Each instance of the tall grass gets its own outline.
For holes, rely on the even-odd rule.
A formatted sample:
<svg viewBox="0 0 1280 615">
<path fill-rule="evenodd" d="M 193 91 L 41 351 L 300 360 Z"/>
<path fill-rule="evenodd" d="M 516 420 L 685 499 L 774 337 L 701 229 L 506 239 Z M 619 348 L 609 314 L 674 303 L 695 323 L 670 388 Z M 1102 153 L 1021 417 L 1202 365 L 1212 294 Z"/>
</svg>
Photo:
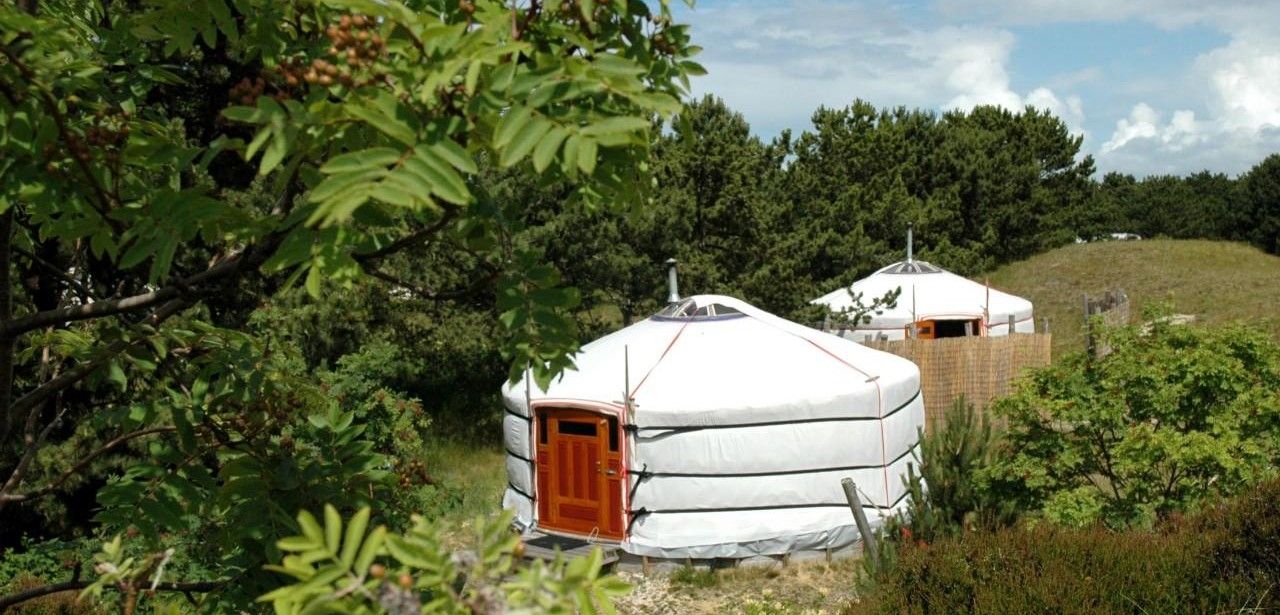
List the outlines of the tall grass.
<svg viewBox="0 0 1280 615">
<path fill-rule="evenodd" d="M 1280 314 L 1274 308 L 1280 301 L 1280 258 L 1244 244 L 1220 241 L 1159 239 L 1155 240 L 1103 242 L 1066 246 L 999 268 L 988 276 L 992 286 L 1032 300 L 1039 327 L 1040 317 L 1049 316 L 1055 356 L 1083 347 L 1082 293 L 1097 296 L 1108 289 L 1124 289 L 1133 303 L 1131 314 L 1140 315 L 1143 304 L 1172 301 L 1180 312 L 1194 314 L 1199 320 L 1211 323 L 1248 322 L 1280 335 Z"/>
</svg>

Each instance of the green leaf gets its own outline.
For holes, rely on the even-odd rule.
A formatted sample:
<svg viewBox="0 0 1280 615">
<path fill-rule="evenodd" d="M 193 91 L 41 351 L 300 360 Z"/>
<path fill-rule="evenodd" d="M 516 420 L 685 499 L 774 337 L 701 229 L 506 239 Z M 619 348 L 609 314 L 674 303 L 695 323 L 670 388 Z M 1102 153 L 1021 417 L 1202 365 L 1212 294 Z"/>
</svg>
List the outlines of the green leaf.
<svg viewBox="0 0 1280 615">
<path fill-rule="evenodd" d="M 590 138 L 583 137 L 579 146 L 578 156 L 577 160 L 578 168 L 583 172 L 589 175 L 594 172 L 597 161 L 598 147 L 596 142 Z"/>
<path fill-rule="evenodd" d="M 223 110 L 222 115 L 230 120 L 239 122 L 257 124 L 262 123 L 267 120 L 268 116 L 264 111 L 256 107 L 248 106 L 234 106 Z"/>
<path fill-rule="evenodd" d="M 549 165 L 559 150 L 562 143 L 568 136 L 568 131 L 564 128 L 560 126 L 555 126 L 546 135 L 542 137 L 534 151 L 532 159 L 535 170 L 540 173 L 544 171 Z"/>
<path fill-rule="evenodd" d="M 389 553 L 399 562 L 407 566 L 423 569 L 431 569 L 436 565 L 432 557 L 422 545 L 415 541 L 407 540 L 397 535 L 389 535 L 386 540 L 386 546 Z"/>
<path fill-rule="evenodd" d="M 309 201 L 315 203 L 322 203 L 330 200 L 354 188 L 369 190 L 372 182 L 387 176 L 387 170 L 378 167 L 358 172 L 335 174 L 328 177 L 312 190 L 309 196 Z"/>
<path fill-rule="evenodd" d="M 327 174 L 354 173 L 379 168 L 384 168 L 398 161 L 402 157 L 402 152 L 388 147 L 375 147 L 359 151 L 342 154 L 331 159 L 322 166 L 320 171 Z"/>
<path fill-rule="evenodd" d="M 312 298 L 317 299 L 321 298 L 321 288 L 323 281 L 323 274 L 318 266 L 313 263 L 308 272 L 304 285 L 307 292 Z"/>
<path fill-rule="evenodd" d="M 367 528 L 371 512 L 370 507 L 363 507 L 353 516 L 348 525 L 343 543 L 340 561 L 346 566 L 351 567 L 353 563 Z M 356 571 L 362 571 L 366 568 L 356 567 Z"/>
<path fill-rule="evenodd" d="M 685 60 L 680 62 L 680 65 L 687 75 L 692 76 L 702 76 L 707 74 L 707 70 L 700 64 L 694 61 Z"/>
<path fill-rule="evenodd" d="M 519 162 L 532 151 L 542 137 L 554 126 L 549 122 L 540 118 L 532 118 L 524 124 L 520 131 L 513 137 L 502 152 L 499 161 L 500 166 L 507 167 Z"/>
<path fill-rule="evenodd" d="M 117 386 L 122 391 L 127 388 L 127 377 L 120 362 L 116 361 L 112 361 L 108 363 L 108 380 Z"/>
<path fill-rule="evenodd" d="M 493 144 L 495 148 L 502 149 L 522 130 L 531 118 L 531 110 L 525 107 L 515 107 L 507 112 L 500 120 L 495 135 Z"/>
<path fill-rule="evenodd" d="M 154 252 L 154 244 L 150 242 L 146 242 L 139 240 L 132 243 L 129 248 L 120 259 L 119 266 L 124 269 L 128 269 L 133 267 L 142 262 Z"/>
<path fill-rule="evenodd" d="M 468 66 L 464 83 L 465 91 L 469 96 L 474 94 L 479 80 L 480 74 L 484 67 L 483 62 L 473 60 Z"/>
<path fill-rule="evenodd" d="M 608 134 L 636 132 L 650 129 L 650 122 L 642 118 L 621 116 L 609 118 L 593 123 L 582 130 L 582 134 L 591 136 Z"/>
<path fill-rule="evenodd" d="M 273 131 L 275 138 L 271 140 L 260 161 L 259 176 L 266 176 L 279 165 L 284 158 L 288 151 L 288 146 L 287 141 L 283 133 L 279 131 Z"/>
<path fill-rule="evenodd" d="M 330 553 L 336 555 L 340 546 L 339 541 L 341 537 L 342 527 L 342 519 L 336 508 L 330 504 L 326 504 L 324 508 L 325 524 L 325 544 Z"/>
<path fill-rule="evenodd" d="M 346 106 L 347 110 L 352 116 L 365 122 L 369 125 L 405 145 L 411 147 L 417 142 L 417 136 L 414 130 L 406 123 L 388 115 L 377 109 L 371 108 L 359 102 L 352 102 Z"/>
<path fill-rule="evenodd" d="M 562 157 L 561 168 L 562 172 L 571 177 L 575 176 L 577 167 L 580 148 L 582 137 L 577 134 L 572 134 L 565 142 Z"/>
<path fill-rule="evenodd" d="M 319 545 L 311 539 L 304 536 L 295 536 L 281 539 L 276 543 L 277 547 L 283 551 L 295 552 L 304 551 L 316 548 Z"/>
<path fill-rule="evenodd" d="M 430 144 L 431 151 L 462 173 L 475 174 L 479 172 L 478 167 L 469 153 L 458 144 L 451 139 L 443 138 Z"/>
<path fill-rule="evenodd" d="M 289 232 L 281 242 L 275 253 L 263 263 L 263 270 L 270 272 L 275 272 L 302 263 L 310 254 L 311 248 L 315 240 L 315 231 L 302 225 L 297 225 Z"/>
<path fill-rule="evenodd" d="M 404 169 L 416 176 L 426 185 L 430 187 L 430 192 L 449 202 L 460 205 L 470 202 L 471 195 L 464 181 L 453 168 L 445 164 L 431 153 L 429 149 L 418 150 L 416 155 L 405 162 Z"/>
<path fill-rule="evenodd" d="M 377 555 L 384 543 L 387 534 L 387 530 L 385 526 L 379 526 L 367 537 L 354 562 L 353 569 L 363 571 L 367 570 Z"/>
<path fill-rule="evenodd" d="M 370 198 L 387 204 L 412 209 L 430 200 L 413 193 L 394 174 L 375 186 L 370 194 Z"/>
</svg>

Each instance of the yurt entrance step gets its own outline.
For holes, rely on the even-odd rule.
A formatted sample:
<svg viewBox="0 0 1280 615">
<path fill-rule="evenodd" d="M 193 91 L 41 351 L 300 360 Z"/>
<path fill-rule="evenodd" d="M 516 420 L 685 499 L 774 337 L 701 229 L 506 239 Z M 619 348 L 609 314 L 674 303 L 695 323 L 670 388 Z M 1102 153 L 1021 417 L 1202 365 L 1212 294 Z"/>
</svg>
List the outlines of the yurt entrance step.
<svg viewBox="0 0 1280 615">
<path fill-rule="evenodd" d="M 594 548 L 599 547 L 603 552 L 603 558 L 602 565 L 608 566 L 619 560 L 618 550 L 615 546 L 593 543 L 581 539 L 550 535 L 541 535 L 524 541 L 525 548 L 524 555 L 526 559 L 554 560 L 558 550 L 567 559 L 572 559 L 588 556 Z"/>
</svg>

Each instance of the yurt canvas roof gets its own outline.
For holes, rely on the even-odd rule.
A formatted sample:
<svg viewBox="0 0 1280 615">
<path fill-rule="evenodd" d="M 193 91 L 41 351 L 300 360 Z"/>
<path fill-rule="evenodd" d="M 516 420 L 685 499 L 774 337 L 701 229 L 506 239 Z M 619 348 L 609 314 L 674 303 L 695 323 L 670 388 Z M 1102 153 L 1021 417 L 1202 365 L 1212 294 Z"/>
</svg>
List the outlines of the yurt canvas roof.
<svg viewBox="0 0 1280 615">
<path fill-rule="evenodd" d="M 984 317 L 991 326 L 1005 325 L 1011 314 L 1017 322 L 1028 321 L 1032 316 L 1033 307 L 1030 301 L 995 289 L 952 273 L 923 261 L 901 261 L 885 267 L 845 288 L 838 289 L 816 299 L 811 303 L 828 305 L 833 310 L 848 309 L 853 302 L 850 292 L 860 295 L 863 303 L 867 304 L 898 287 L 902 290 L 895 307 L 871 315 L 872 328 L 901 328 L 915 321 L 942 319 L 975 319 Z"/>
<path fill-rule="evenodd" d="M 532 400 L 575 399 L 622 403 L 624 384 L 629 379 L 636 411 L 635 424 L 642 426 L 690 426 L 726 421 L 745 423 L 835 416 L 857 411 L 873 417 L 881 405 L 875 396 L 883 395 L 883 405 L 892 408 L 918 392 L 906 382 L 888 391 L 866 379 L 888 372 L 913 373 L 917 370 L 908 360 L 853 344 L 808 327 L 782 319 L 730 296 L 704 295 L 686 298 L 680 305 L 687 311 L 703 310 L 695 315 L 681 315 L 672 308 L 585 345 L 576 359 L 577 369 L 568 371 L 545 392 L 532 387 Z M 503 387 L 507 406 L 524 409 L 526 392 L 523 381 Z M 863 377 L 851 379 L 851 371 Z"/>
</svg>

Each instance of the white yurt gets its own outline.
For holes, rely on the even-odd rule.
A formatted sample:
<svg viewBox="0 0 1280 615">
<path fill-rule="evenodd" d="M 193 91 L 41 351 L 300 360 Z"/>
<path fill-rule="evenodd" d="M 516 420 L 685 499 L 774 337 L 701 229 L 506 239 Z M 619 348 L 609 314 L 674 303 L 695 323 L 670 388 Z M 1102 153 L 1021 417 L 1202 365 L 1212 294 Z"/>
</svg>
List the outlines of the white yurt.
<svg viewBox="0 0 1280 615">
<path fill-rule="evenodd" d="M 845 476 L 855 480 L 872 524 L 905 506 L 904 476 L 925 419 L 918 370 L 912 362 L 774 316 L 732 297 L 704 295 L 676 301 L 656 315 L 586 345 L 576 357 L 577 370 L 568 372 L 545 392 L 521 382 L 503 387 L 508 484 L 503 500 L 523 531 L 615 543 L 623 552 L 654 558 L 743 558 L 811 550 L 836 550 L 860 539 L 840 483 Z"/>
<path fill-rule="evenodd" d="M 913 258 L 909 233 L 907 260 L 887 266 L 845 288 L 839 288 L 811 302 L 825 305 L 837 312 L 851 308 L 857 295 L 864 305 L 897 289 L 901 290 L 895 306 L 869 315 L 871 322 L 858 324 L 840 334 L 856 341 L 879 339 L 904 339 L 914 323 L 918 338 L 931 339 L 969 335 L 988 336 L 1004 336 L 1011 332 L 1034 333 L 1033 307 L 1030 301 L 954 274 L 934 265 Z"/>
</svg>

